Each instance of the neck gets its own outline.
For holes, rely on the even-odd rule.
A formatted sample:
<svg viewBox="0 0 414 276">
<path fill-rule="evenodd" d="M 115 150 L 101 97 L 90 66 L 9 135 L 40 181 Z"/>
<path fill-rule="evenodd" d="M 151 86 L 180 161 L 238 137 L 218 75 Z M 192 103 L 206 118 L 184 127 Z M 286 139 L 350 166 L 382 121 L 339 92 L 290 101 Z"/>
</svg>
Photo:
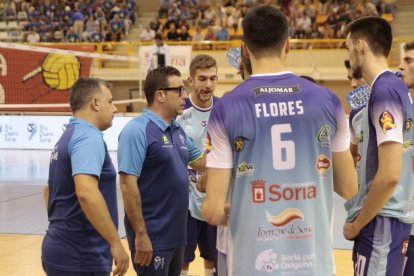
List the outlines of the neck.
<svg viewBox="0 0 414 276">
<path fill-rule="evenodd" d="M 372 83 L 377 76 L 382 72 L 389 69 L 387 61 L 388 60 L 384 57 L 374 57 L 373 55 L 373 57 L 366 60 L 362 68 L 363 74 L 363 76 L 368 85 L 372 86 Z"/>
<path fill-rule="evenodd" d="M 86 110 L 80 110 L 73 114 L 73 117 L 76 118 L 81 119 L 88 122 L 97 128 L 100 129 L 99 125 L 99 121 L 91 113 Z"/>
<path fill-rule="evenodd" d="M 174 116 L 173 116 L 161 108 L 158 107 L 154 105 L 148 108 L 159 116 L 170 126 L 174 118 Z"/>
<path fill-rule="evenodd" d="M 213 102 L 213 96 L 211 96 L 209 100 L 205 102 L 200 101 L 198 97 L 194 94 L 196 93 L 190 93 L 190 97 L 193 104 L 200 108 L 207 108 L 211 107 L 211 106 Z"/>
<path fill-rule="evenodd" d="M 280 57 L 266 57 L 268 58 L 263 58 L 259 59 L 251 58 L 252 69 L 252 73 L 255 74 L 265 74 L 276 73 L 280 72 L 285 71 L 285 66 Z"/>
</svg>

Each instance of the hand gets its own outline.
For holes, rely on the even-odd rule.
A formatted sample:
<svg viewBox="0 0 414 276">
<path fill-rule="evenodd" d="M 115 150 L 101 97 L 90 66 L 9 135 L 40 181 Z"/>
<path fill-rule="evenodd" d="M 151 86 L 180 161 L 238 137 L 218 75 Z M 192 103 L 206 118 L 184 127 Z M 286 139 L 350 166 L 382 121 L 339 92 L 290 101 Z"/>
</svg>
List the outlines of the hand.
<svg viewBox="0 0 414 276">
<path fill-rule="evenodd" d="M 351 241 L 358 237 L 361 230 L 362 229 L 358 229 L 355 223 L 356 222 L 348 222 L 347 224 L 346 222 L 343 228 L 343 234 L 346 239 Z"/>
<path fill-rule="evenodd" d="M 111 245 L 111 254 L 113 257 L 115 265 L 115 269 L 113 271 L 113 275 L 116 276 L 121 276 L 125 275 L 129 267 L 129 257 L 125 250 L 124 249 L 121 242 L 120 241 Z"/>
<path fill-rule="evenodd" d="M 136 235 L 135 242 L 135 247 L 136 251 L 134 259 L 134 262 L 140 265 L 141 266 L 146 266 L 150 265 L 152 259 L 153 253 L 152 243 L 151 242 L 147 233 L 144 234 Z"/>
</svg>

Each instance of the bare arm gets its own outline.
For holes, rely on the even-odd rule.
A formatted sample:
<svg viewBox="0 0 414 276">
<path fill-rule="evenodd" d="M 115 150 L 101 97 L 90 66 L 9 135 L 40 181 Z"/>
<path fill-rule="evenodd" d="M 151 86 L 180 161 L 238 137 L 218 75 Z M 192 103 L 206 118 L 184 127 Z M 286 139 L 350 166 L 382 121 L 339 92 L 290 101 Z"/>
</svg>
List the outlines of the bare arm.
<svg viewBox="0 0 414 276">
<path fill-rule="evenodd" d="M 344 229 L 344 236 L 348 239 L 353 239 L 358 236 L 360 231 L 364 227 L 376 216 L 389 200 L 394 192 L 399 181 L 402 169 L 402 159 L 403 145 L 395 142 L 385 142 L 379 146 L 378 151 L 379 166 L 366 200 L 359 215 L 353 222 L 345 224 Z"/>
<path fill-rule="evenodd" d="M 189 165 L 191 168 L 199 172 L 205 172 L 207 170 L 206 165 L 206 154 L 202 154 L 204 155 L 199 159 L 194 162 L 191 162 Z"/>
<path fill-rule="evenodd" d="M 80 203 L 80 205 L 88 220 L 102 237 L 110 244 L 111 249 L 111 253 L 114 258 L 116 267 L 112 274 L 116 275 L 123 275 L 127 272 L 129 265 L 129 258 L 121 243 L 117 230 L 112 220 L 105 201 L 98 187 L 98 178 L 94 176 L 81 174 L 74 176 L 74 178 L 76 193 Z"/>
<path fill-rule="evenodd" d="M 337 194 L 346 199 L 349 200 L 358 192 L 357 175 L 356 171 L 353 165 L 352 154 L 348 151 L 341 152 L 333 152 L 333 172 L 334 186 L 334 190 Z"/>
<path fill-rule="evenodd" d="M 202 206 L 202 214 L 205 219 L 209 223 L 213 225 L 225 225 L 227 222 L 226 205 L 226 199 L 227 195 L 230 185 L 231 179 L 232 169 L 226 169 L 208 168 L 208 174 L 206 192 L 206 197 L 204 202 Z"/>
<path fill-rule="evenodd" d="M 48 184 L 47 184 L 44 189 L 43 192 L 44 201 L 45 201 L 46 210 L 48 210 L 48 205 L 49 193 L 49 189 Z"/>
<path fill-rule="evenodd" d="M 135 242 L 135 246 L 136 254 L 133 261 L 143 266 L 148 266 L 151 262 L 153 251 L 152 244 L 148 235 L 142 211 L 142 204 L 140 192 L 137 185 L 138 181 L 138 177 L 133 175 L 129 175 L 124 173 L 120 173 L 120 184 L 126 213 L 133 228 L 136 236 Z"/>
</svg>

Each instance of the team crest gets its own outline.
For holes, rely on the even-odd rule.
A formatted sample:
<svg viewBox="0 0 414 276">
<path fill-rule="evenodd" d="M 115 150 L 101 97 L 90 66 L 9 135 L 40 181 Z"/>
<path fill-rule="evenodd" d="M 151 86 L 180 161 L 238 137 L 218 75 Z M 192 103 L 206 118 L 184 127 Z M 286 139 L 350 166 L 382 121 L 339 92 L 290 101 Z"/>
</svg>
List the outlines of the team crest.
<svg viewBox="0 0 414 276">
<path fill-rule="evenodd" d="M 379 122 L 384 134 L 385 134 L 390 130 L 396 128 L 396 127 L 393 115 L 389 112 L 387 111 L 382 112 L 379 119 Z"/>
<path fill-rule="evenodd" d="M 408 118 L 405 123 L 405 131 L 407 132 L 411 129 L 412 125 L 412 119 L 410 118 Z"/>
<path fill-rule="evenodd" d="M 169 144 L 170 143 L 166 135 L 163 135 L 162 137 L 164 144 Z"/>
<path fill-rule="evenodd" d="M 328 146 L 330 145 L 330 141 L 329 138 L 332 132 L 331 131 L 331 127 L 328 125 L 323 125 L 320 129 L 317 135 L 317 142 L 322 145 L 324 146 Z"/>
<path fill-rule="evenodd" d="M 245 138 L 243 137 L 237 137 L 234 142 L 234 147 L 235 151 L 240 152 L 244 150 L 245 142 Z"/>
</svg>

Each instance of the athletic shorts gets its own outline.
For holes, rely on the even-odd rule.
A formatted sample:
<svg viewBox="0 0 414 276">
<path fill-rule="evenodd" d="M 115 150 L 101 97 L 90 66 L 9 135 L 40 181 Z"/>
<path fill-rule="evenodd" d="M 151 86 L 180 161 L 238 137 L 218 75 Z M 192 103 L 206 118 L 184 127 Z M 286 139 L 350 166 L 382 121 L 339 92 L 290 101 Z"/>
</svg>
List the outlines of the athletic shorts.
<svg viewBox="0 0 414 276">
<path fill-rule="evenodd" d="M 408 246 L 406 254 L 406 261 L 405 265 L 404 272 L 403 276 L 413 276 L 414 274 L 414 236 L 410 236 L 409 243 L 408 241 Z"/>
<path fill-rule="evenodd" d="M 190 212 L 188 212 L 187 227 L 187 245 L 185 249 L 184 260 L 185 263 L 191 263 L 195 258 L 195 251 L 198 244 L 201 257 L 206 260 L 216 262 L 217 258 L 216 239 L 217 241 L 217 227 L 208 224 L 207 222 L 196 219 L 191 216 Z"/>
<path fill-rule="evenodd" d="M 360 235 L 355 239 L 353 251 L 354 273 L 355 276 L 375 275 L 384 275 L 388 276 L 401 275 L 403 270 L 404 258 L 402 251 L 405 243 L 409 238 L 412 225 L 403 223 L 395 218 L 376 216 L 371 222 L 362 229 Z"/>
<path fill-rule="evenodd" d="M 179 276 L 183 265 L 184 245 L 173 249 L 167 250 L 154 250 L 153 255 L 151 262 L 149 266 L 141 266 L 133 262 L 133 266 L 138 276 Z"/>
<path fill-rule="evenodd" d="M 42 263 L 43 268 L 47 276 L 110 276 L 110 273 L 108 272 L 80 272 L 64 271 L 56 269 L 44 263 Z"/>
</svg>

